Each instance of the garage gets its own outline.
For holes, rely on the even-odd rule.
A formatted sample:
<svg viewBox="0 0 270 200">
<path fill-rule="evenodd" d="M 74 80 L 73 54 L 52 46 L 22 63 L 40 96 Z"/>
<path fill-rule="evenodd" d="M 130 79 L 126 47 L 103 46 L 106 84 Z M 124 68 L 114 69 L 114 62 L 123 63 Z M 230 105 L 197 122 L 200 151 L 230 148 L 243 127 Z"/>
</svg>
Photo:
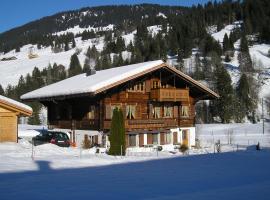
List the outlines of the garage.
<svg viewBox="0 0 270 200">
<path fill-rule="evenodd" d="M 32 108 L 28 106 L 12 99 L 0 95 L 0 142 L 17 142 L 18 132 L 18 124 L 17 124 L 19 116 L 31 116 L 32 112 Z"/>
</svg>

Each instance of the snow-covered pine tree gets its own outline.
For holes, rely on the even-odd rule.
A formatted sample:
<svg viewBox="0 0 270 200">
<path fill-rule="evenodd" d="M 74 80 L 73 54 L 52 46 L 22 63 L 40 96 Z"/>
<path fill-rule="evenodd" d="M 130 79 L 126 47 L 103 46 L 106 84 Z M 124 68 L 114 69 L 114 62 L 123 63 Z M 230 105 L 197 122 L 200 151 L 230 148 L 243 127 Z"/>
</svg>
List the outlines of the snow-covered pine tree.
<svg viewBox="0 0 270 200">
<path fill-rule="evenodd" d="M 77 75 L 81 73 L 82 73 L 82 68 L 78 58 L 76 54 L 74 54 L 71 56 L 70 63 L 68 71 L 68 75 L 69 77 Z"/>
</svg>

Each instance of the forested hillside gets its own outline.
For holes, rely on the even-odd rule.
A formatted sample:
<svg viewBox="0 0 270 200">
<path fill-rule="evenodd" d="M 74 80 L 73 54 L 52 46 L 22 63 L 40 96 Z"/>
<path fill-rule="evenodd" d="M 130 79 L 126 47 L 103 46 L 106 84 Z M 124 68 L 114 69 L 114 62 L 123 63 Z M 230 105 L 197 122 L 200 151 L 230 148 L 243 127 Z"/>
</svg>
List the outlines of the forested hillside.
<svg viewBox="0 0 270 200">
<path fill-rule="evenodd" d="M 259 121 L 259 115 L 257 111 L 259 100 L 259 89 L 262 85 L 262 75 L 267 75 L 266 66 L 254 61 L 250 54 L 250 49 L 263 43 L 270 44 L 270 2 L 266 0 L 251 0 L 237 1 L 227 0 L 220 2 L 210 2 L 205 5 L 194 6 L 190 8 L 184 7 L 152 5 L 152 4 L 95 7 L 72 11 L 64 12 L 38 20 L 0 34 L 0 67 L 9 67 L 16 62 L 20 63 L 20 57 L 28 57 L 34 70 L 22 75 L 16 85 L 9 85 L 4 88 L 0 86 L 0 93 L 18 100 L 20 95 L 29 91 L 74 75 L 88 71 L 91 67 L 100 70 L 123 65 L 159 59 L 167 60 L 177 68 L 206 84 L 221 95 L 221 99 L 210 102 L 202 102 L 197 105 L 197 119 L 198 123 L 217 122 L 227 123 L 232 121 L 239 122 L 247 120 L 254 122 Z M 45 58 L 53 55 L 56 60 L 50 60 L 45 67 L 38 66 L 41 62 L 34 62 L 39 55 L 32 51 L 32 49 L 40 53 L 40 60 L 43 52 Z M 29 123 L 39 123 L 38 117 L 41 104 L 33 104 L 35 113 Z M 232 71 L 227 69 L 236 67 L 237 77 L 233 77 Z M 227 24 L 234 28 L 226 32 Z M 187 63 L 192 61 L 190 70 Z M 31 49 L 26 54 L 27 48 Z"/>
</svg>

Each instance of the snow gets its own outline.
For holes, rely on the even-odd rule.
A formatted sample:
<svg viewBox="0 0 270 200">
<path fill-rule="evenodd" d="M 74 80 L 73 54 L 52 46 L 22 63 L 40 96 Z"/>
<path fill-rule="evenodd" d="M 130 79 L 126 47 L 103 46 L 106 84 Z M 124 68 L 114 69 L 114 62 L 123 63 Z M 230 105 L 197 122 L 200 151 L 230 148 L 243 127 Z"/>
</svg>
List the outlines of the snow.
<svg viewBox="0 0 270 200">
<path fill-rule="evenodd" d="M 258 152 L 254 151 L 244 151 L 215 154 L 208 154 L 184 156 L 176 154 L 143 157 L 139 156 L 116 157 L 103 154 L 96 154 L 90 150 L 83 152 L 75 148 L 62 148 L 49 144 L 34 147 L 34 159 L 31 158 L 32 153 L 31 151 L 32 147 L 29 143 L 21 141 L 19 144 L 9 143 L 4 143 L 0 144 L 0 187 L 1 199 L 6 200 L 18 199 L 18 194 L 22 200 L 35 198 L 36 199 L 82 199 L 91 197 L 93 199 L 189 199 L 217 199 L 221 200 L 234 199 L 267 199 L 270 194 L 269 151 L 263 150 Z"/>
<path fill-rule="evenodd" d="M 44 87 L 28 93 L 21 96 L 22 99 L 40 98 L 45 97 L 51 97 L 56 96 L 76 94 L 89 93 L 94 92 L 102 88 L 135 75 L 157 66 L 163 63 L 162 59 L 156 61 L 152 61 L 141 63 L 124 66 L 105 70 L 97 71 L 95 75 L 88 76 L 84 73 L 64 80 Z"/>
<path fill-rule="evenodd" d="M 84 31 L 92 31 L 96 32 L 101 31 L 106 31 L 113 30 L 114 26 L 113 24 L 109 24 L 109 25 L 102 27 L 94 27 L 90 26 L 86 28 L 82 28 L 77 25 L 64 31 L 56 32 L 52 35 L 63 35 L 69 33 L 73 33 L 74 35 L 82 33 Z M 88 11 L 82 13 L 85 15 L 86 15 Z"/>
<path fill-rule="evenodd" d="M 212 34 L 212 36 L 213 38 L 221 43 L 223 42 L 224 35 L 227 34 L 228 36 L 228 38 L 232 30 L 233 31 L 235 29 L 235 25 L 228 25 L 226 26 L 221 30 L 218 32 Z"/>
<path fill-rule="evenodd" d="M 166 19 L 167 18 L 166 15 L 160 12 L 157 14 L 157 16 L 162 17 Z"/>
<path fill-rule="evenodd" d="M 61 64 L 68 68 L 70 61 L 70 57 L 76 52 L 77 48 L 83 51 L 78 55 L 81 65 L 83 65 L 85 58 L 84 54 L 87 50 L 90 45 L 91 48 L 94 44 L 99 52 L 101 52 L 105 45 L 104 41 L 104 37 L 100 37 L 82 41 L 80 37 L 75 38 L 76 44 L 76 48 L 65 52 L 53 53 L 50 47 L 38 49 L 36 45 L 29 44 L 21 47 L 20 52 L 16 52 L 13 50 L 5 54 L 0 54 L 0 59 L 12 57 L 16 57 L 18 59 L 5 61 L 0 61 L 0 68 L 1 76 L 0 83 L 4 89 L 10 84 L 12 85 L 16 85 L 21 75 L 25 76 L 33 71 L 34 67 L 36 67 L 41 70 L 48 66 L 50 62 L 50 64 L 56 63 L 57 64 Z M 54 33 L 58 35 L 65 34 L 71 32 L 75 34 L 83 32 L 85 30 L 91 30 L 95 31 L 102 30 L 111 30 L 115 27 L 112 24 L 104 27 L 96 27 L 81 28 L 78 26 L 59 32 Z M 131 31 L 133 32 L 126 34 L 121 35 L 125 41 L 126 47 L 129 43 L 134 41 L 134 36 L 136 33 L 136 31 Z M 161 26 L 157 25 L 148 27 L 148 31 L 154 36 L 161 30 Z M 29 59 L 28 56 L 30 49 L 32 49 L 34 54 L 38 54 L 38 58 Z M 123 54 L 123 58 L 129 58 L 131 53 L 124 51 Z"/>
<path fill-rule="evenodd" d="M 260 151 L 255 151 L 253 146 L 247 146 L 243 147 L 246 137 L 253 137 L 252 134 L 257 133 L 255 138 L 259 137 L 261 124 L 249 124 L 206 124 L 197 126 L 200 130 L 198 136 L 205 147 L 200 149 L 192 149 L 184 155 L 174 150 L 174 145 L 164 145 L 164 152 L 158 152 L 150 148 L 131 148 L 127 149 L 127 156 L 110 156 L 104 153 L 105 149 L 100 147 L 100 153 L 96 153 L 97 148 L 86 150 L 78 148 L 64 148 L 51 144 L 46 144 L 34 147 L 25 140 L 19 140 L 19 143 L 0 143 L 0 187 L 1 199 L 6 200 L 18 199 L 19 194 L 21 199 L 65 199 L 82 199 L 91 197 L 93 199 L 141 199 L 178 199 L 183 198 L 194 199 L 218 199 L 222 200 L 233 199 L 267 199 L 270 194 L 270 163 L 269 156 L 270 150 L 265 147 Z M 226 143 L 226 139 L 222 140 L 223 135 L 229 130 L 233 130 L 234 140 L 243 141 L 242 145 L 237 149 Z M 221 154 L 213 154 L 213 147 L 209 146 L 208 139 L 214 135 L 215 141 L 221 138 Z M 266 135 L 270 136 L 270 124 L 266 123 Z M 19 129 L 27 129 L 31 126 L 19 126 Z M 241 135 L 245 132 L 246 136 Z M 268 148 L 270 143 L 268 140 Z"/>
<path fill-rule="evenodd" d="M 20 108 L 24 110 L 27 110 L 28 112 L 32 112 L 32 108 L 29 106 L 14 100 L 1 95 L 0 96 L 0 102 L 7 103 L 15 106 Z"/>
</svg>

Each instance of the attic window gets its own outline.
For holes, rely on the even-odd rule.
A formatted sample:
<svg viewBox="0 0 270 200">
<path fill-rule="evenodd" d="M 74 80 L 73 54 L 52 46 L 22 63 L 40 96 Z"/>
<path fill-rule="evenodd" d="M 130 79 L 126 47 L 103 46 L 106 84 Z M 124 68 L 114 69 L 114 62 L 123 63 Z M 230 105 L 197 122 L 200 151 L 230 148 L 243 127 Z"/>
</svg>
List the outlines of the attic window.
<svg viewBox="0 0 270 200">
<path fill-rule="evenodd" d="M 131 92 L 144 92 L 145 90 L 145 82 L 140 82 L 134 85 L 127 89 L 129 90 L 126 91 Z"/>
</svg>

